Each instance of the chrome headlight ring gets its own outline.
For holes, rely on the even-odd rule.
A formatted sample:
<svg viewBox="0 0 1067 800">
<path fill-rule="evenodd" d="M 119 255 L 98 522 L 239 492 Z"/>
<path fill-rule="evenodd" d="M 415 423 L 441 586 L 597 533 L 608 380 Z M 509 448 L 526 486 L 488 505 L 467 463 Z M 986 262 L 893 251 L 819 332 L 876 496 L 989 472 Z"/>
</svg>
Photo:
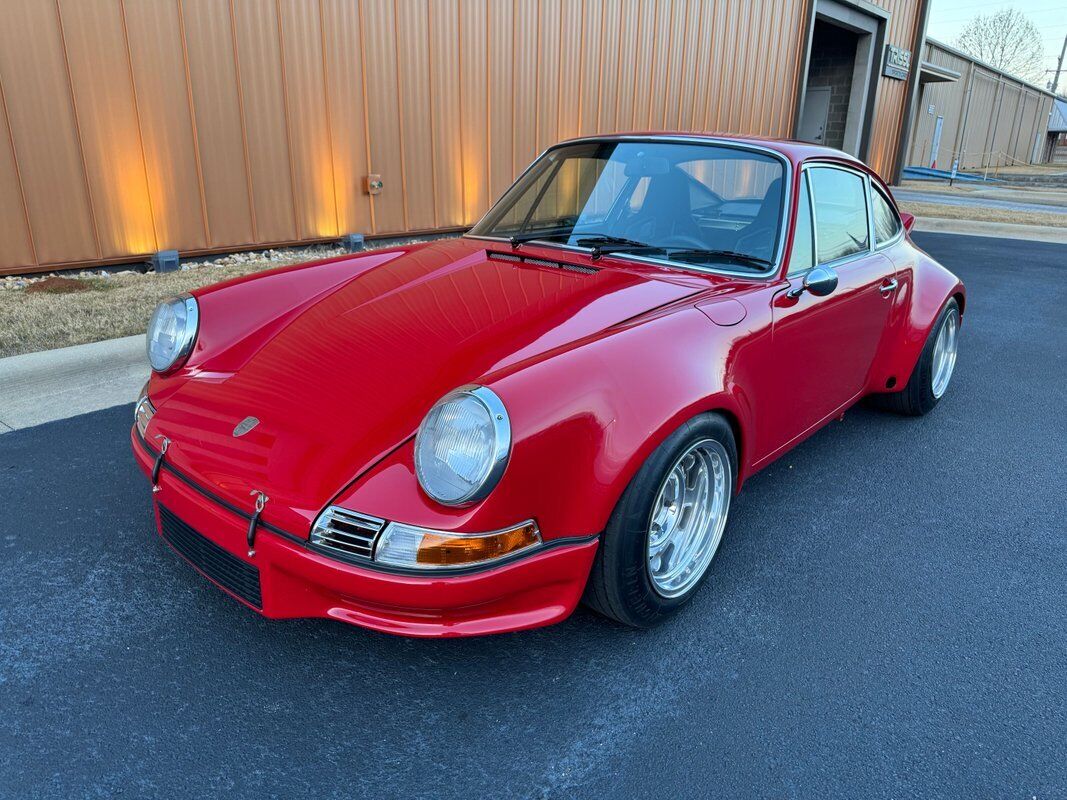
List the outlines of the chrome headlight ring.
<svg viewBox="0 0 1067 800">
<path fill-rule="evenodd" d="M 511 428 L 509 416 L 501 399 L 488 386 L 468 385 L 451 392 L 437 402 L 423 420 L 416 435 L 414 461 L 419 486 L 435 501 L 447 506 L 462 506 L 478 502 L 486 497 L 498 483 L 508 463 L 511 446 Z"/>
<path fill-rule="evenodd" d="M 166 372 L 183 363 L 190 353 L 196 340 L 199 326 L 199 311 L 197 301 L 188 293 L 162 301 L 156 308 L 149 323 L 146 338 L 146 349 L 151 368 L 157 372 Z"/>
</svg>

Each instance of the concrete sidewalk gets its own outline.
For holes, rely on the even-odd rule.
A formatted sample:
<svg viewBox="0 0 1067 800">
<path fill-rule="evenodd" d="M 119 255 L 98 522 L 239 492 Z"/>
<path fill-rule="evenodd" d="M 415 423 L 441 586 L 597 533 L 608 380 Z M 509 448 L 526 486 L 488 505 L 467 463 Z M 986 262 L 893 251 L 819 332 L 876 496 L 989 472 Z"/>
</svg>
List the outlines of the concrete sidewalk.
<svg viewBox="0 0 1067 800">
<path fill-rule="evenodd" d="M 135 401 L 138 391 L 147 379 L 150 371 L 146 356 L 144 334 L 123 338 L 0 359 L 0 434 L 15 430 Z"/>
<path fill-rule="evenodd" d="M 1026 201 L 1003 199 L 989 196 L 988 192 L 983 193 L 951 194 L 946 192 L 924 191 L 907 188 L 898 188 L 893 190 L 894 197 L 899 201 L 923 202 L 971 208 L 980 207 L 1025 212 L 1038 212 L 1067 215 L 1067 205 Z"/>
<path fill-rule="evenodd" d="M 944 233 L 960 235 L 1015 239 L 1029 241 L 1067 244 L 1067 227 L 1048 226 L 953 219 L 920 216 L 916 218 L 914 231 L 919 232 Z"/>
<path fill-rule="evenodd" d="M 1015 202 L 1023 204 L 1039 204 L 1060 207 L 1067 207 L 1067 189 L 1031 189 L 1007 188 L 1000 186 L 991 186 L 976 188 L 970 185 L 960 185 L 950 187 L 943 183 L 929 182 L 915 182 L 923 185 L 915 185 L 909 182 L 909 185 L 891 187 L 895 197 L 898 192 L 913 192 L 931 195 L 970 198 L 982 200 L 998 200 Z"/>
</svg>

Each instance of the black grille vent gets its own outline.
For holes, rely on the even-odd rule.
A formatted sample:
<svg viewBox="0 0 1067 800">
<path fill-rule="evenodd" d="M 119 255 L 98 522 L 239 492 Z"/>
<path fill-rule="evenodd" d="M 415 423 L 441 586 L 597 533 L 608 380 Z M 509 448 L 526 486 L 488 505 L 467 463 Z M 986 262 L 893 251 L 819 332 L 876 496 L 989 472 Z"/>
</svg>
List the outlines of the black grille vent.
<svg viewBox="0 0 1067 800">
<path fill-rule="evenodd" d="M 185 558 L 212 580 L 258 609 L 262 607 L 259 569 L 236 557 L 199 533 L 160 504 L 161 532 L 166 541 Z"/>
<path fill-rule="evenodd" d="M 505 261 L 516 263 L 521 263 L 573 272 L 581 274 L 595 274 L 599 270 L 595 268 L 544 259 L 518 255 L 510 253 L 490 252 L 489 257 L 494 260 Z"/>
</svg>

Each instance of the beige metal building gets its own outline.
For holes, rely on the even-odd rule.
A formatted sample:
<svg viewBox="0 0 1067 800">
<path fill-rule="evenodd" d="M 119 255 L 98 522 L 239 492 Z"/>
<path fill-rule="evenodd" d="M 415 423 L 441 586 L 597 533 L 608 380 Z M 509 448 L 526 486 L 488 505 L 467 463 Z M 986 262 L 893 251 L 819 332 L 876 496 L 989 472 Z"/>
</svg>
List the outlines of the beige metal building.
<svg viewBox="0 0 1067 800">
<path fill-rule="evenodd" d="M 1053 102 L 1052 111 L 1050 115 L 1045 147 L 1045 161 L 1057 164 L 1067 164 L 1067 99 L 1056 97 Z"/>
<path fill-rule="evenodd" d="M 1034 163 L 1045 159 L 1045 139 L 1054 95 L 1049 92 L 1013 77 L 943 43 L 927 40 L 923 48 L 920 68 L 920 90 L 906 165 L 949 170 L 958 159 L 960 169 L 981 169 L 1016 164 Z"/>
<path fill-rule="evenodd" d="M 651 129 L 735 132 L 823 140 L 859 154 L 890 178 L 897 170 L 917 75 L 910 55 L 922 46 L 926 0 L 297 0 L 4 0 L 0 28 L 0 274 L 134 261 L 168 247 L 190 254 L 328 239 L 352 232 L 376 235 L 459 228 L 471 224 L 540 150 L 558 140 L 580 134 Z M 380 194 L 368 194 L 367 177 L 375 175 L 384 183 Z"/>
</svg>

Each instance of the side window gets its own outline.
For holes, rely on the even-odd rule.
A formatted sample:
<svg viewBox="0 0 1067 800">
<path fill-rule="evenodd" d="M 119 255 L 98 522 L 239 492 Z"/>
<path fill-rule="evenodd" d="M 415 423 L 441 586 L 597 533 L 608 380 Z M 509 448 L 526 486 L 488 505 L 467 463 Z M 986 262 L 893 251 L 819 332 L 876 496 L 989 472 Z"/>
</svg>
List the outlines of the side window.
<svg viewBox="0 0 1067 800">
<path fill-rule="evenodd" d="M 872 182 L 872 199 L 873 203 L 872 212 L 874 224 L 876 245 L 880 245 L 894 238 L 899 232 L 902 226 L 897 214 L 888 200 L 877 186 Z"/>
<path fill-rule="evenodd" d="M 867 250 L 869 243 L 865 182 L 864 178 L 854 173 L 830 167 L 811 168 L 808 173 L 814 200 L 817 259 L 821 264 Z"/>
<path fill-rule="evenodd" d="M 801 178 L 800 189 L 793 240 L 788 272 L 790 276 L 802 273 L 810 269 L 814 265 L 813 238 L 810 191 L 809 191 L 807 175 L 803 174 Z"/>
</svg>

